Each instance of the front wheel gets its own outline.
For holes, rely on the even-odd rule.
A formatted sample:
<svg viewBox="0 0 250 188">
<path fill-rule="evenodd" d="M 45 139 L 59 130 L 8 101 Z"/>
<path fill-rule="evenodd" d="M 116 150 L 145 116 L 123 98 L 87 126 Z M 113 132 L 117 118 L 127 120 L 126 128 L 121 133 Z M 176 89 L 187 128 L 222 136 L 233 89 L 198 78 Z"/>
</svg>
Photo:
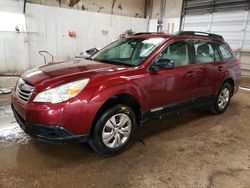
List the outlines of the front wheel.
<svg viewBox="0 0 250 188">
<path fill-rule="evenodd" d="M 230 102 L 231 97 L 232 89 L 231 85 L 227 83 L 223 84 L 219 91 L 213 104 L 211 107 L 211 112 L 215 114 L 223 113 L 227 108 Z"/>
<path fill-rule="evenodd" d="M 129 107 L 125 105 L 115 105 L 109 109 L 104 112 L 98 119 L 92 132 L 89 142 L 90 146 L 98 153 L 102 155 L 114 155 L 119 153 L 123 151 L 129 144 L 133 135 L 136 124 L 136 117 L 134 111 Z"/>
</svg>

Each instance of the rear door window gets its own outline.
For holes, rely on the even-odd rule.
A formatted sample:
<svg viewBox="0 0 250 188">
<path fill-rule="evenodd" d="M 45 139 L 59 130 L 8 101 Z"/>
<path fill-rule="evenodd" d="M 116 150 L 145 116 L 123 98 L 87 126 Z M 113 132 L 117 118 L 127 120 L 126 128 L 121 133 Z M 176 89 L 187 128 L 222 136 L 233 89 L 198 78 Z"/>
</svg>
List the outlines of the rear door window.
<svg viewBox="0 0 250 188">
<path fill-rule="evenodd" d="M 223 44 L 219 44 L 219 48 L 221 53 L 222 59 L 223 60 L 228 60 L 234 57 L 233 56 L 232 54 L 227 47 Z"/>
<path fill-rule="evenodd" d="M 196 63 L 198 64 L 202 64 L 207 63 L 220 61 L 220 58 L 218 50 L 212 42 L 208 41 L 196 40 L 198 41 L 194 41 L 194 45 L 195 53 Z"/>
</svg>

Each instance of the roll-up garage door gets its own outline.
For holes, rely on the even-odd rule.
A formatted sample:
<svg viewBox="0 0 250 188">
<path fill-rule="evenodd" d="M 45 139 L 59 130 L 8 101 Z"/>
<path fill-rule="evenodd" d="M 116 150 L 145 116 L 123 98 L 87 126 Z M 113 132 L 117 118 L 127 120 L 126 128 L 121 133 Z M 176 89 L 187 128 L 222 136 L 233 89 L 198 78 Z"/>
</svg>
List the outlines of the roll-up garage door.
<svg viewBox="0 0 250 188">
<path fill-rule="evenodd" d="M 201 31 L 210 32 L 222 35 L 225 39 L 237 53 L 239 58 L 241 58 L 242 62 L 242 69 L 250 69 L 250 12 L 249 14 L 250 0 L 184 0 L 182 14 L 181 29 L 187 31 Z"/>
</svg>

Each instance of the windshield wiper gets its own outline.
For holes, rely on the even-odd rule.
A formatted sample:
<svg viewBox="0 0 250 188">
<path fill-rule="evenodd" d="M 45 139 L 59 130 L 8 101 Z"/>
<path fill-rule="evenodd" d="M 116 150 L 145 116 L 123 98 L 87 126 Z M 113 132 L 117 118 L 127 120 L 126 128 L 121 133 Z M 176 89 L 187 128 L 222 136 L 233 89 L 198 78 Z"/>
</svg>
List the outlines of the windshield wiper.
<svg viewBox="0 0 250 188">
<path fill-rule="evenodd" d="M 129 66 L 130 67 L 134 65 L 124 63 L 122 62 L 108 60 L 100 59 L 94 59 L 94 60 L 99 62 L 111 64 L 118 65 L 122 65 Z"/>
<path fill-rule="evenodd" d="M 94 60 L 90 57 L 87 57 L 84 59 L 92 61 Z"/>
</svg>

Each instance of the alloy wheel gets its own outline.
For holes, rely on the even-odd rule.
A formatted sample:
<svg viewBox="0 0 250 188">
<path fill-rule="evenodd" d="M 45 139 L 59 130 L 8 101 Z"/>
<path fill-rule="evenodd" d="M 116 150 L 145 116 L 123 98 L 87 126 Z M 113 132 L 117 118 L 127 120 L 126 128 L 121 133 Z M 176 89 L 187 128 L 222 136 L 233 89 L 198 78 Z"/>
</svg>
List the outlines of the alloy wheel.
<svg viewBox="0 0 250 188">
<path fill-rule="evenodd" d="M 230 92 L 228 88 L 224 88 L 219 95 L 218 100 L 218 107 L 221 109 L 219 110 L 223 110 L 228 104 L 230 97 Z"/>
<path fill-rule="evenodd" d="M 127 114 L 120 113 L 114 115 L 110 118 L 108 120 L 105 124 L 103 128 L 102 135 L 102 140 L 105 146 L 106 146 L 113 149 L 118 147 L 124 144 L 129 139 L 132 127 L 132 122 L 130 118 Z"/>
</svg>

